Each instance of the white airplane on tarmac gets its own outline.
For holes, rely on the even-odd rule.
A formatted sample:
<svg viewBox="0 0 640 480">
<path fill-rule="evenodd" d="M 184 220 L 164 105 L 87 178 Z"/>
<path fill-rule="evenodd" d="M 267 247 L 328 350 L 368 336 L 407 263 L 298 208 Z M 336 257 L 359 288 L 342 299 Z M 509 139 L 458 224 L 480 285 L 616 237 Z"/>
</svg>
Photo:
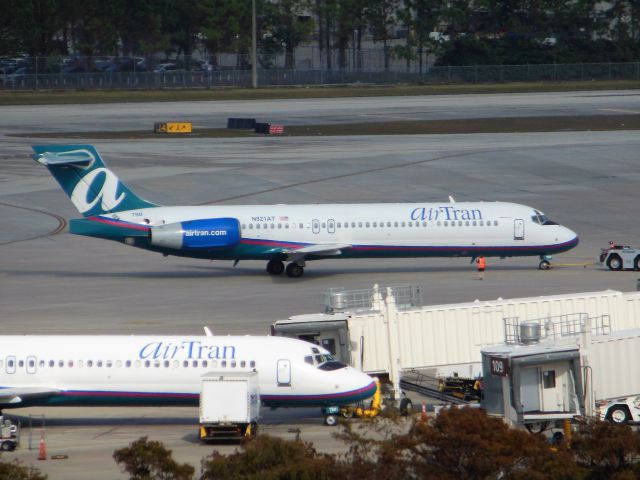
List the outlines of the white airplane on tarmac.
<svg viewBox="0 0 640 480">
<path fill-rule="evenodd" d="M 107 168 L 92 145 L 39 145 L 33 147 L 36 161 L 46 166 L 60 184 L 84 218 L 70 220 L 70 233 L 118 241 L 133 246 L 170 255 L 208 259 L 233 260 L 267 260 L 267 272 L 272 275 L 303 276 L 306 261 L 331 258 L 471 257 L 539 256 L 539 269 L 549 269 L 551 255 L 575 248 L 579 240 L 575 232 L 550 220 L 540 211 L 524 205 L 500 202 L 456 202 L 452 199 L 447 203 L 329 204 L 320 205 L 160 206 L 139 198 Z"/>
<path fill-rule="evenodd" d="M 271 336 L 208 336 L 66 335 L 9 335 L 0 337 L 0 409 L 33 406 L 127 406 L 198 405 L 202 375 L 211 371 L 231 373 L 256 370 L 259 375 L 260 396 L 263 405 L 271 407 L 335 407 L 354 403 L 371 397 L 377 389 L 373 379 L 355 368 L 337 362 L 325 349 L 301 340 Z"/>
</svg>

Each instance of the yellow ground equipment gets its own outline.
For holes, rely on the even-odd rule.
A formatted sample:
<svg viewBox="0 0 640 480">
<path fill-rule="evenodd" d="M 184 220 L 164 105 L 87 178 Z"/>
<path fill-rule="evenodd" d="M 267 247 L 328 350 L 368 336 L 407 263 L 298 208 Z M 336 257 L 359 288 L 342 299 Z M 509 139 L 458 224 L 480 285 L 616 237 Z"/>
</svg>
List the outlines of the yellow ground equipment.
<svg viewBox="0 0 640 480">
<path fill-rule="evenodd" d="M 166 122 L 162 123 L 154 123 L 154 133 L 192 133 L 192 123 L 188 122 Z"/>
<path fill-rule="evenodd" d="M 341 409 L 341 414 L 348 419 L 354 416 L 361 418 L 372 418 L 378 415 L 382 408 L 382 399 L 381 384 L 379 378 L 374 378 L 376 385 L 376 390 L 371 401 L 369 408 L 365 408 L 360 404 L 356 406 L 350 406 Z"/>
</svg>

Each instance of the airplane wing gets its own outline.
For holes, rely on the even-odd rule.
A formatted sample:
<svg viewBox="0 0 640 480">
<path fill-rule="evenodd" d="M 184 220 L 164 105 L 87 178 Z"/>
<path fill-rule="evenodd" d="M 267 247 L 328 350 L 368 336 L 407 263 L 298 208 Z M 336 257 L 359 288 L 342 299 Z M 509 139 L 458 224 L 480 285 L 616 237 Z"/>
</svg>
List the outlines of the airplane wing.
<svg viewBox="0 0 640 480">
<path fill-rule="evenodd" d="M 0 404 L 18 404 L 31 399 L 52 396 L 59 394 L 60 390 L 54 388 L 44 387 L 16 387 L 14 388 L 6 388 L 0 389 Z"/>
<path fill-rule="evenodd" d="M 282 252 L 288 255 L 290 260 L 296 260 L 304 257 L 308 255 L 340 255 L 343 250 L 351 248 L 353 246 L 349 244 L 313 244 L 300 248 L 293 248 L 283 249 Z"/>
</svg>

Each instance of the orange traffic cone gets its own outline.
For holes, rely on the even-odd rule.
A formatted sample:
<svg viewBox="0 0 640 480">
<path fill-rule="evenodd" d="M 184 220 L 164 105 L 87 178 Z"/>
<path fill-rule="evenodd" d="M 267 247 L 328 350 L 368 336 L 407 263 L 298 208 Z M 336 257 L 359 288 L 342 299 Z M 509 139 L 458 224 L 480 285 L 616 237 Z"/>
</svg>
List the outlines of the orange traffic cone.
<svg viewBox="0 0 640 480">
<path fill-rule="evenodd" d="M 46 449 L 45 445 L 44 432 L 42 432 L 39 444 L 39 451 L 38 460 L 46 460 Z"/>
<path fill-rule="evenodd" d="M 426 402 L 424 400 L 422 403 L 421 417 L 421 421 L 424 422 L 427 420 L 426 406 Z"/>
</svg>

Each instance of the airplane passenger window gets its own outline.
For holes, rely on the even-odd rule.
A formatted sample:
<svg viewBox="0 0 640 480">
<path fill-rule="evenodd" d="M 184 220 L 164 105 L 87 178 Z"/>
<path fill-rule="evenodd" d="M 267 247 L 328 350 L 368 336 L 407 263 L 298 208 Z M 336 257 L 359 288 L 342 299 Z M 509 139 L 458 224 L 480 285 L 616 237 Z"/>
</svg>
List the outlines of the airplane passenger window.
<svg viewBox="0 0 640 480">
<path fill-rule="evenodd" d="M 155 361 L 154 359 L 153 365 L 155 368 L 159 368 L 160 366 L 160 361 L 156 359 Z"/>
<path fill-rule="evenodd" d="M 261 229 L 260 224 L 256 224 L 256 229 L 260 229 L 260 227 Z"/>
<path fill-rule="evenodd" d="M 391 222 L 387 222 L 387 227 L 391 228 L 390 227 L 392 226 Z"/>
<path fill-rule="evenodd" d="M 458 221 L 458 226 L 462 226 L 463 225 L 462 221 Z"/>
<path fill-rule="evenodd" d="M 211 364 L 211 368 L 216 369 L 218 365 L 216 360 L 212 360 Z"/>
<path fill-rule="evenodd" d="M 285 229 L 289 229 L 289 223 L 286 223 L 285 225 Z"/>
<path fill-rule="evenodd" d="M 351 224 L 351 228 L 356 228 L 356 222 L 352 222 Z"/>
<path fill-rule="evenodd" d="M 178 368 L 179 366 L 179 361 L 177 360 L 173 360 L 173 368 Z"/>
<path fill-rule="evenodd" d="M 394 227 L 396 227 L 396 229 L 399 225 L 399 223 L 398 222 L 394 222 Z"/>
<path fill-rule="evenodd" d="M 78 362 L 78 367 L 80 368 L 84 367 L 84 361 L 80 360 Z"/>
<path fill-rule="evenodd" d="M 372 227 L 376 228 L 377 226 L 377 222 L 373 222 L 372 225 Z"/>
<path fill-rule="evenodd" d="M 479 222 L 479 226 L 484 226 L 484 223 L 481 219 Z"/>
<path fill-rule="evenodd" d="M 226 360 L 222 360 L 224 361 L 221 361 L 221 368 L 226 368 L 227 364 Z"/>
<path fill-rule="evenodd" d="M 366 222 L 365 226 L 367 227 L 365 228 L 370 228 L 370 222 Z"/>
<path fill-rule="evenodd" d="M 380 222 L 380 227 L 382 228 L 386 227 L 385 226 L 384 222 Z"/>
<path fill-rule="evenodd" d="M 273 229 L 275 228 L 275 224 L 270 224 L 270 228 Z"/>
<path fill-rule="evenodd" d="M 299 223 L 299 228 L 301 229 L 305 228 L 304 227 L 303 223 Z"/>
<path fill-rule="evenodd" d="M 401 227 L 405 227 L 406 225 L 407 224 L 403 221 L 402 223 L 401 221 Z"/>
<path fill-rule="evenodd" d="M 13 368 L 14 366 L 14 362 L 13 360 L 9 360 L 7 361 L 7 365 L 9 368 Z"/>
<path fill-rule="evenodd" d="M 164 368 L 169 368 L 170 366 L 170 362 L 169 360 L 165 360 L 163 363 Z"/>
<path fill-rule="evenodd" d="M 183 367 L 187 367 L 189 366 L 189 362 L 186 360 L 184 360 L 183 363 Z"/>
<path fill-rule="evenodd" d="M 467 220 L 465 223 L 466 226 L 469 226 L 470 224 L 469 220 L 468 222 Z"/>
<path fill-rule="evenodd" d="M 121 360 L 117 360 L 115 365 L 117 368 L 121 368 L 122 366 L 122 362 Z"/>
<path fill-rule="evenodd" d="M 230 363 L 231 368 L 236 368 L 236 361 L 234 360 L 233 359 Z"/>
<path fill-rule="evenodd" d="M 240 363 L 240 367 L 243 368 L 245 368 L 246 367 L 246 363 L 243 359 Z"/>
<path fill-rule="evenodd" d="M 282 229 L 282 224 L 280 223 L 279 222 L 277 228 L 280 229 Z"/>
<path fill-rule="evenodd" d="M 72 367 L 74 366 L 74 362 L 71 360 L 69 360 L 68 363 L 68 367 Z"/>
<path fill-rule="evenodd" d="M 477 222 L 474 220 L 472 223 L 473 226 L 477 226 Z"/>
<path fill-rule="evenodd" d="M 60 367 L 64 367 L 64 362 L 63 360 L 59 360 L 58 365 Z"/>
<path fill-rule="evenodd" d="M 23 360 L 19 360 L 18 363 L 18 367 L 22 367 L 24 366 L 24 362 Z"/>
<path fill-rule="evenodd" d="M 198 367 L 198 361 L 196 360 L 195 359 L 192 363 L 192 366 L 195 367 L 193 368 Z"/>
<path fill-rule="evenodd" d="M 202 363 L 202 367 L 206 368 L 208 366 L 208 362 L 205 360 L 203 360 Z"/>
<path fill-rule="evenodd" d="M 256 362 L 252 360 L 249 364 L 250 368 L 254 368 L 256 366 Z"/>
<path fill-rule="evenodd" d="M 246 225 L 244 224 L 242 224 L 241 227 L 241 229 L 244 229 L 242 230 L 246 229 Z"/>
<path fill-rule="evenodd" d="M 88 360 L 87 363 L 87 367 L 91 367 L 93 366 L 93 362 L 92 360 Z"/>
<path fill-rule="evenodd" d="M 129 368 L 133 365 L 132 364 L 131 360 L 127 360 L 125 363 L 125 365 L 128 369 Z"/>
<path fill-rule="evenodd" d="M 45 362 L 44 360 L 40 360 L 39 362 L 39 366 L 40 368 L 44 368 L 45 366 Z M 0 359 L 0 367 L 2 367 L 2 362 Z"/>
<path fill-rule="evenodd" d="M 149 368 L 151 364 L 149 360 L 146 360 L 144 363 L 145 368 Z"/>
<path fill-rule="evenodd" d="M 107 360 L 106 362 L 106 366 L 107 368 L 111 368 L 112 366 L 112 362 L 111 360 Z"/>
<path fill-rule="evenodd" d="M 423 227 L 427 227 L 428 223 L 427 221 L 423 221 Z"/>
<path fill-rule="evenodd" d="M 407 226 L 410 227 L 414 226 L 412 225 L 414 224 L 410 221 L 411 222 L 408 222 Z"/>
<path fill-rule="evenodd" d="M 249 224 L 249 229 L 253 229 L 254 227 L 252 223 Z"/>
<path fill-rule="evenodd" d="M 35 361 L 33 360 L 29 360 L 28 365 L 31 368 L 35 367 Z"/>
<path fill-rule="evenodd" d="M 444 227 L 447 227 L 448 225 L 448 221 L 444 221 L 443 224 Z"/>
<path fill-rule="evenodd" d="M 437 223 L 438 228 L 439 227 L 441 226 L 441 222 L 439 220 Z"/>
<path fill-rule="evenodd" d="M 363 227 L 363 223 L 362 222 L 358 222 L 358 228 L 362 228 Z"/>
<path fill-rule="evenodd" d="M 136 360 L 135 365 L 136 368 L 140 368 L 142 364 L 140 360 Z"/>
<path fill-rule="evenodd" d="M 494 221 L 494 226 L 498 226 L 498 221 Z"/>
<path fill-rule="evenodd" d="M 268 224 L 264 223 L 263 225 L 263 229 L 268 229 Z"/>
</svg>

